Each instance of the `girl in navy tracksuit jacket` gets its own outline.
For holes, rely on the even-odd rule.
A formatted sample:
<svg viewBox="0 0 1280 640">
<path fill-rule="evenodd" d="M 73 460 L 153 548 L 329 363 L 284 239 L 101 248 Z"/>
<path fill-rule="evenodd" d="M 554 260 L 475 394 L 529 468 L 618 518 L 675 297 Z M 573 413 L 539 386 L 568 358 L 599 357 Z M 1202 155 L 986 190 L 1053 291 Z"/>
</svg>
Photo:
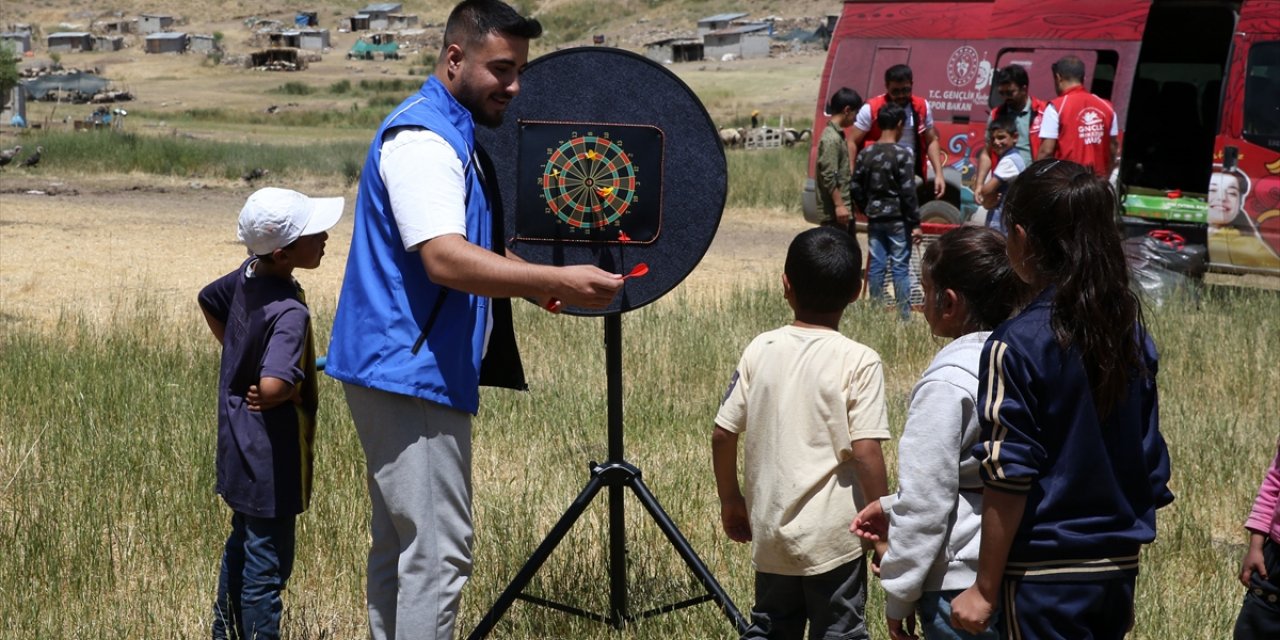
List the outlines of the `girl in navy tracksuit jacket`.
<svg viewBox="0 0 1280 640">
<path fill-rule="evenodd" d="M 1114 224 L 1115 195 L 1110 185 L 1082 165 L 1048 159 L 1031 165 L 1008 191 L 1004 212 L 1010 261 L 1020 277 L 1041 293 L 1019 314 L 996 329 L 985 344 L 980 365 L 979 412 L 981 435 L 973 453 L 980 460 L 985 489 L 979 567 L 975 584 L 953 601 L 952 624 L 964 630 L 984 628 L 999 602 L 1004 636 L 1019 639 L 1122 638 L 1132 625 L 1135 581 L 1141 545 L 1155 540 L 1155 510 L 1172 502 L 1169 455 L 1159 428 L 1156 378 L 1158 363 L 1155 347 L 1142 325 L 1140 303 L 1129 287 L 1128 271 Z"/>
</svg>

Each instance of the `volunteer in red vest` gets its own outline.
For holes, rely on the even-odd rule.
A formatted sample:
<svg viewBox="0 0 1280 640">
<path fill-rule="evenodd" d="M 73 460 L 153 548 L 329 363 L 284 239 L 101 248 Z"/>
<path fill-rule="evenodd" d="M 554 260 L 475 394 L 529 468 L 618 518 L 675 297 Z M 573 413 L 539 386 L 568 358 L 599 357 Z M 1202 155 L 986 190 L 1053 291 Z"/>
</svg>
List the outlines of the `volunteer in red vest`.
<svg viewBox="0 0 1280 640">
<path fill-rule="evenodd" d="M 1059 96 L 1046 107 L 1040 130 L 1041 145 L 1037 155 L 1038 160 L 1053 158 L 1072 161 L 1092 168 L 1095 174 L 1104 178 L 1109 178 L 1119 152 L 1118 119 L 1111 103 L 1087 91 L 1083 85 L 1085 66 L 1080 58 L 1068 55 L 1051 65 Z"/>
<path fill-rule="evenodd" d="M 907 116 L 902 136 L 897 143 L 912 152 L 916 174 L 922 178 L 926 176 L 924 159 L 926 155 L 935 172 L 934 187 L 935 198 L 941 198 L 945 190 L 945 182 L 942 175 L 942 158 L 938 136 L 927 100 L 913 95 L 913 74 L 911 68 L 903 63 L 888 68 L 885 72 L 885 93 L 868 100 L 857 113 L 849 138 L 851 162 L 856 163 L 857 150 L 879 140 L 881 131 L 876 122 L 880 109 L 890 100 L 904 107 Z"/>
<path fill-rule="evenodd" d="M 990 114 L 989 124 L 1007 115 L 1012 117 L 1016 123 L 1018 136 L 1016 147 L 1023 160 L 1023 166 L 1029 166 L 1035 159 L 1040 146 L 1040 133 L 1044 111 L 1048 105 L 1046 101 L 1031 97 L 1028 92 L 1029 81 L 1026 69 L 1015 63 L 996 71 L 993 84 L 1003 101 Z M 994 154 L 985 153 L 979 155 L 979 159 L 976 184 L 981 185 L 986 181 L 988 172 L 995 162 Z"/>
</svg>

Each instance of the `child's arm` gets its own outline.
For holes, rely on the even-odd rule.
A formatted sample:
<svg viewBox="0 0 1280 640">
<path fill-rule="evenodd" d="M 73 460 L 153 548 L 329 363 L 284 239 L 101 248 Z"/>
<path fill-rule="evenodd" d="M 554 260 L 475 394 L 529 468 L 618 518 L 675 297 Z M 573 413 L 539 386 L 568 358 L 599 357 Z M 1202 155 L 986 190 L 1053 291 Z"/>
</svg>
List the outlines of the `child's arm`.
<svg viewBox="0 0 1280 640">
<path fill-rule="evenodd" d="M 237 270 L 218 279 L 202 288 L 197 297 L 197 303 L 213 335 L 220 345 L 224 343 L 226 321 L 234 292 L 236 280 L 239 274 Z"/>
<path fill-rule="evenodd" d="M 271 409 L 288 402 L 298 402 L 298 386 L 276 377 L 264 376 L 260 380 L 258 385 L 251 385 L 246 395 L 247 406 L 251 411 L 263 411 Z"/>
<path fill-rule="evenodd" d="M 738 435 L 716 425 L 712 437 L 712 447 L 713 467 L 721 509 L 722 526 L 730 539 L 739 542 L 749 542 L 752 538 L 748 514 L 744 498 L 741 492 L 737 472 L 737 451 Z"/>
<path fill-rule="evenodd" d="M 887 519 L 891 521 L 891 546 L 882 560 L 882 583 L 885 593 L 884 611 L 887 618 L 900 621 L 911 617 L 923 593 L 935 560 L 945 553 L 951 528 L 949 521 L 956 511 L 960 490 L 960 477 L 957 461 L 964 459 L 967 453 L 964 446 L 966 429 L 976 429 L 977 424 L 967 425 L 966 418 L 977 413 L 969 390 L 952 382 L 927 379 L 918 384 L 912 395 L 903 432 L 898 442 L 898 494 L 875 502 L 888 512 Z"/>
<path fill-rule="evenodd" d="M 299 392 L 305 373 L 300 364 L 307 350 L 307 339 L 310 323 L 310 314 L 306 308 L 301 306 L 285 311 L 274 319 L 261 360 L 258 385 L 251 385 L 245 396 L 250 410 L 263 411 L 277 407 L 287 402 L 301 402 Z"/>
<path fill-rule="evenodd" d="M 866 186 L 868 181 L 868 175 L 869 169 L 867 161 L 855 165 L 852 172 L 852 176 L 850 184 L 851 200 L 857 209 L 865 213 L 866 207 L 869 197 Z"/>
<path fill-rule="evenodd" d="M 910 154 L 900 154 L 897 170 L 900 209 L 908 235 L 912 237 L 913 241 L 918 242 L 922 239 L 922 233 L 915 184 L 915 178 Z"/>
<path fill-rule="evenodd" d="M 1002 157 L 980 186 L 977 196 L 981 203 L 989 208 L 995 205 L 1000 185 L 1015 178 L 1019 173 L 1017 166 L 1011 158 Z"/>
<path fill-rule="evenodd" d="M 862 493 L 863 504 L 877 501 L 888 493 L 887 484 L 887 474 L 880 440 L 868 438 L 856 440 L 852 444 L 852 456 L 855 476 Z"/>
<path fill-rule="evenodd" d="M 986 181 L 981 184 L 976 195 L 977 201 L 985 207 L 989 209 L 995 206 L 997 202 L 997 194 L 1000 183 L 999 179 L 995 177 L 992 171 Z"/>
<path fill-rule="evenodd" d="M 992 165 L 989 152 L 987 146 L 983 146 L 977 153 L 978 157 L 978 162 L 974 177 L 973 189 L 975 192 L 979 191 L 985 182 Z"/>
<path fill-rule="evenodd" d="M 820 143 L 817 169 L 820 175 L 820 184 L 825 186 L 834 204 L 836 223 L 847 224 L 851 219 L 851 212 L 846 205 L 846 193 L 842 192 L 841 185 L 845 184 L 844 176 L 839 175 L 839 158 L 841 153 L 847 153 L 847 149 L 842 149 L 843 141 Z"/>
<path fill-rule="evenodd" d="M 201 306 L 202 313 L 213 335 L 219 344 L 223 344 L 225 332 L 225 324 L 219 320 L 205 308 Z"/>
<path fill-rule="evenodd" d="M 1239 575 L 1240 582 L 1247 588 L 1251 587 L 1251 577 L 1256 572 L 1262 580 L 1267 581 L 1269 577 L 1263 552 L 1263 545 L 1268 536 L 1256 531 L 1251 531 L 1249 545 L 1243 558 Z"/>
<path fill-rule="evenodd" d="M 879 504 L 880 498 L 888 494 L 886 469 L 880 440 L 867 438 L 856 440 L 851 443 L 854 471 L 857 482 L 862 494 L 863 504 Z M 873 569 L 878 576 L 880 562 L 888 548 L 887 540 L 872 541 L 864 538 L 862 542 L 864 550 L 873 551 Z"/>
<path fill-rule="evenodd" d="M 881 441 L 890 437 L 887 412 L 884 397 L 884 378 L 881 361 L 876 358 L 857 366 L 846 393 L 850 447 L 855 476 L 865 505 L 888 494 L 887 477 L 881 445 Z"/>
<path fill-rule="evenodd" d="M 999 592 L 1010 549 L 1022 519 L 1026 503 L 1026 494 L 993 490 L 989 484 L 983 498 L 981 535 L 978 573 L 974 584 L 959 595 L 952 602 L 951 626 L 975 634 L 988 628 L 999 597 Z"/>
<path fill-rule="evenodd" d="M 991 620 L 1010 550 L 1024 515 L 1027 494 L 1048 463 L 1044 448 L 1033 438 L 1038 429 L 1030 407 L 1035 398 L 1032 388 L 1033 374 L 1026 359 L 1006 343 L 992 337 L 983 347 L 979 372 L 979 422 L 981 430 L 979 442 L 972 450 L 980 462 L 984 487 L 978 573 L 974 584 L 952 601 L 951 625 L 974 634 L 986 629 Z"/>
<path fill-rule="evenodd" d="M 1239 579 L 1246 587 L 1250 586 L 1250 577 L 1255 571 L 1264 579 L 1269 579 L 1262 553 L 1262 546 L 1269 534 L 1272 521 L 1280 499 L 1280 443 L 1278 443 L 1276 456 L 1262 482 L 1250 514 L 1245 526 L 1250 531 L 1250 541 L 1249 548 L 1243 559 Z"/>
</svg>

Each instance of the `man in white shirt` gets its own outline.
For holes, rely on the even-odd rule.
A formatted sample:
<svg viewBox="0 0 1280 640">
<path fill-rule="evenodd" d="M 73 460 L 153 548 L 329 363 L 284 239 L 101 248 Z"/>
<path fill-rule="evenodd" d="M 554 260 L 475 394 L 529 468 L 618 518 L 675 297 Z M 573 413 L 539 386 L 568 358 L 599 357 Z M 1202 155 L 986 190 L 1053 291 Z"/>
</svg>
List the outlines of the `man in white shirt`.
<svg viewBox="0 0 1280 640">
<path fill-rule="evenodd" d="M 858 151 L 864 146 L 880 139 L 880 132 L 876 120 L 880 109 L 890 100 L 904 107 L 907 116 L 902 135 L 897 144 L 912 152 L 917 174 L 923 180 L 926 176 L 922 152 L 934 170 L 934 198 L 941 198 L 945 192 L 945 183 L 942 173 L 942 158 L 939 139 L 928 103 L 921 97 L 913 95 L 913 73 L 910 67 L 904 64 L 891 66 L 885 73 L 885 93 L 870 99 L 858 110 L 849 137 L 851 163 L 856 166 Z"/>
<path fill-rule="evenodd" d="M 529 40 L 541 34 L 541 25 L 498 0 L 464 0 L 454 8 L 445 27 L 444 46 L 433 75 L 387 117 L 375 137 L 361 179 L 352 241 L 325 372 L 344 383 L 344 391 L 365 455 L 372 513 L 367 583 L 370 636 L 375 640 L 452 639 L 463 586 L 471 572 L 471 416 L 478 412 L 480 383 L 524 388 L 507 298 L 529 296 L 553 311 L 561 304 L 600 309 L 608 306 L 622 285 L 622 277 L 588 265 L 557 267 L 528 264 L 503 251 L 501 214 L 490 206 L 492 192 L 474 136 L 475 125 L 496 126 L 519 89 L 519 76 L 527 61 Z"/>
</svg>

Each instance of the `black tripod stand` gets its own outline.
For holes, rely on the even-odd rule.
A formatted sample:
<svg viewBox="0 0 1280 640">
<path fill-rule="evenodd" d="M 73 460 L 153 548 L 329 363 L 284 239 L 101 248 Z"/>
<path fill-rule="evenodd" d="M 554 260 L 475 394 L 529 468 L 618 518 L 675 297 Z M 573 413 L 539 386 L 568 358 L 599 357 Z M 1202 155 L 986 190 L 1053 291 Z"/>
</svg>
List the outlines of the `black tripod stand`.
<svg viewBox="0 0 1280 640">
<path fill-rule="evenodd" d="M 604 317 L 606 350 L 608 434 L 608 460 L 603 463 L 591 462 L 590 480 L 470 635 L 467 640 L 484 639 L 516 599 L 601 622 L 619 630 L 628 622 L 655 616 L 713 600 L 739 632 L 746 631 L 746 621 L 708 569 L 644 483 L 639 468 L 625 461 L 623 455 L 621 336 L 621 315 L 613 314 Z M 523 590 L 602 488 L 607 486 L 609 490 L 610 585 L 610 611 L 606 616 L 563 604 L 524 594 Z M 624 490 L 629 487 L 706 590 L 703 595 L 636 614 L 630 613 L 627 595 Z"/>
</svg>

